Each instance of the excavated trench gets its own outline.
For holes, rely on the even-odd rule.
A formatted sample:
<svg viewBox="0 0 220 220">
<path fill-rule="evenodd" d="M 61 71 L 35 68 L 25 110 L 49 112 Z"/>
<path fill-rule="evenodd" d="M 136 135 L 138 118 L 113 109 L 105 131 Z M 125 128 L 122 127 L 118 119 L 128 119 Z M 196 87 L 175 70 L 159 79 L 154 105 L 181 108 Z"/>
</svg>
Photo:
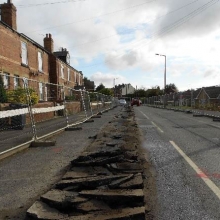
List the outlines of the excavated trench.
<svg viewBox="0 0 220 220">
<path fill-rule="evenodd" d="M 109 122 L 108 126 L 95 136 L 91 137 L 93 141 L 81 155 L 73 159 L 69 170 L 53 188 L 45 194 L 28 209 L 27 214 L 27 219 L 41 219 L 50 220 L 54 219 L 75 220 L 85 220 L 89 219 L 98 220 L 127 220 L 125 219 L 138 220 L 153 219 L 152 207 L 153 203 L 151 198 L 153 193 L 152 186 L 152 177 L 150 173 L 150 164 L 146 161 L 144 152 L 141 146 L 141 141 L 140 134 L 135 119 L 133 109 L 130 107 L 125 108 Z"/>
</svg>

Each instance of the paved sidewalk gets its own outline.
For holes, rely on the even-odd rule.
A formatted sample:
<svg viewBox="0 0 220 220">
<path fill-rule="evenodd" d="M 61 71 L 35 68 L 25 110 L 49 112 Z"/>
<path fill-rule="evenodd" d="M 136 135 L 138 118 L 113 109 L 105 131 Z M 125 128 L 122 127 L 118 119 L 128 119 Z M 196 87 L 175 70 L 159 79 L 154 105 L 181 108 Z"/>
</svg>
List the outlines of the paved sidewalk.
<svg viewBox="0 0 220 220">
<path fill-rule="evenodd" d="M 82 130 L 72 131 L 65 131 L 54 137 L 51 139 L 56 141 L 56 146 L 50 147 L 46 147 L 30 148 L 9 158 L 7 158 L 0 162 L 0 220 L 8 219 L 12 220 L 19 219 L 24 219 L 26 211 L 38 197 L 51 188 L 51 186 L 59 180 L 68 167 L 71 160 L 82 152 L 86 146 L 94 140 L 88 137 L 94 136 L 100 130 L 107 125 L 109 121 L 111 121 L 114 115 L 119 113 L 122 107 L 118 107 L 103 114 L 101 118 L 94 118 L 95 122 L 82 124 Z"/>
<path fill-rule="evenodd" d="M 8 150 L 14 147 L 25 143 L 32 140 L 33 136 L 33 131 L 31 126 L 30 125 L 26 125 L 23 130 L 6 129 L 0 132 L 1 137 L 0 142 L 0 153 L 4 151 Z M 45 135 L 55 131 L 66 127 L 67 125 L 67 120 L 65 116 L 60 116 L 52 119 L 50 120 L 37 123 L 36 122 L 36 127 L 37 137 L 41 137 Z M 69 125 L 75 123 L 79 121 L 82 121 L 86 119 L 85 112 L 83 111 L 70 116 L 69 114 L 68 119 Z M 94 109 L 96 110 L 93 110 L 93 114 L 98 113 L 98 109 Z M 89 112 L 87 116 L 89 117 L 91 116 L 91 112 Z M 99 110 L 103 110 L 105 109 L 101 109 Z"/>
</svg>

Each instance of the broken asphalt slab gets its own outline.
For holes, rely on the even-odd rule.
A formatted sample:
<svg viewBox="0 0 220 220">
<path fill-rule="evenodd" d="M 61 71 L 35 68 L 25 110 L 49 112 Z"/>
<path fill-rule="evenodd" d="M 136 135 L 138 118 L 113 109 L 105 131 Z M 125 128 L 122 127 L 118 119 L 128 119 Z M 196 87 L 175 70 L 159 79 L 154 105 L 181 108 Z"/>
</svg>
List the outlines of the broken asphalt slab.
<svg viewBox="0 0 220 220">
<path fill-rule="evenodd" d="M 138 139 L 138 129 L 133 120 L 134 112 L 128 107 L 125 111 L 113 119 L 112 123 L 108 124 L 104 131 L 100 132 L 93 141 L 82 154 L 72 160 L 70 169 L 56 185 L 49 191 L 43 195 L 28 209 L 27 214 L 28 219 L 45 219 L 49 220 L 56 219 L 78 219 L 83 220 L 91 219 L 102 220 L 131 219 L 144 220 L 146 219 L 144 182 L 145 178 L 142 163 L 139 157 L 140 139 Z M 115 144 L 108 144 L 113 142 Z"/>
</svg>

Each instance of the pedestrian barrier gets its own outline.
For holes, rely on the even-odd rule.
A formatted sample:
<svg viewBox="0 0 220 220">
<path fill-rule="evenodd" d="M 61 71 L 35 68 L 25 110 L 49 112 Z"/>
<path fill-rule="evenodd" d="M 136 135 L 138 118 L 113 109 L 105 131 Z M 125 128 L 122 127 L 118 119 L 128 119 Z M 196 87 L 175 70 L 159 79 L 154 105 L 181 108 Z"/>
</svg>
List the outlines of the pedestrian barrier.
<svg viewBox="0 0 220 220">
<path fill-rule="evenodd" d="M 3 80 L 8 79 L 7 87 L 0 82 L 0 133 L 1 137 L 0 140 L 0 153 L 19 146 L 36 141 L 64 130 L 67 128 L 84 122 L 100 112 L 104 111 L 117 105 L 117 103 L 113 97 L 95 92 L 88 92 L 83 89 L 76 90 L 65 85 L 50 84 L 24 78 L 14 77 L 2 74 L 0 74 Z"/>
</svg>

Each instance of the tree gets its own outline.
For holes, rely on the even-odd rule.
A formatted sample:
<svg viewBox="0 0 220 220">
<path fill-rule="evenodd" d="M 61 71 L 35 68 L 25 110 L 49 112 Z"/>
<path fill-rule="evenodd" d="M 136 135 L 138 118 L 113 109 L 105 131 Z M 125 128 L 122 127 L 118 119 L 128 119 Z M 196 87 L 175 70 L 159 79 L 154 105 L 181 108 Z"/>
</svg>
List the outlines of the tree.
<svg viewBox="0 0 220 220">
<path fill-rule="evenodd" d="M 171 93 L 178 92 L 178 90 L 175 84 L 173 83 L 169 83 L 171 84 L 166 85 L 165 90 L 165 94 L 170 94 Z"/>
<path fill-rule="evenodd" d="M 144 89 L 139 89 L 135 91 L 135 96 L 138 97 L 146 97 L 146 90 Z"/>
<path fill-rule="evenodd" d="M 100 84 L 96 89 L 96 92 L 98 92 L 106 87 L 101 83 Z"/>
<path fill-rule="evenodd" d="M 90 81 L 87 77 L 84 77 L 84 85 L 86 90 L 89 91 L 94 91 L 95 87 L 94 81 Z"/>
<path fill-rule="evenodd" d="M 146 96 L 148 97 L 157 96 L 162 94 L 162 91 L 161 91 L 159 86 L 156 86 L 152 87 L 153 88 L 147 90 L 146 92 Z"/>
<path fill-rule="evenodd" d="M 111 96 L 113 95 L 113 91 L 112 90 L 107 88 L 102 88 L 104 89 L 99 90 L 99 94 L 100 93 Z"/>
<path fill-rule="evenodd" d="M 0 76 L 0 103 L 4 103 L 7 102 L 7 96 L 6 91 L 4 87 L 4 82 L 3 84 L 2 76 Z"/>
</svg>

